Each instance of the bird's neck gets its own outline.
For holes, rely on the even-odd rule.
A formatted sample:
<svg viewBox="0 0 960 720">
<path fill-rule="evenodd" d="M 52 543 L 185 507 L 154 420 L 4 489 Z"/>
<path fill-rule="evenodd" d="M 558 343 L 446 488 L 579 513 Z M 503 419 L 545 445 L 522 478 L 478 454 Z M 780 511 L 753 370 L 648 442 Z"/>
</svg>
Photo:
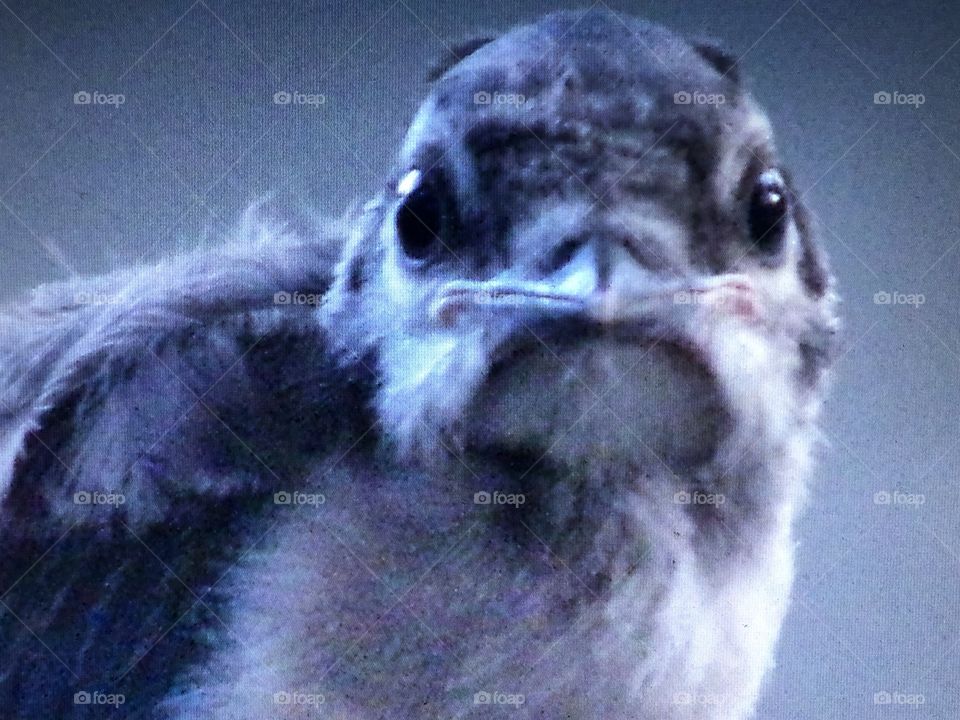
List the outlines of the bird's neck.
<svg viewBox="0 0 960 720">
<path fill-rule="evenodd" d="M 802 491 L 802 463 L 796 459 L 806 455 L 806 443 L 799 438 L 773 453 L 746 450 L 738 461 L 725 467 L 705 465 L 695 469 L 674 469 L 655 458 L 641 464 L 597 461 L 559 468 L 532 454 L 465 455 L 454 462 L 457 480 L 483 501 L 490 500 L 489 520 L 535 553 L 545 553 L 599 587 L 622 580 L 646 562 L 669 562 L 673 555 L 691 548 L 705 566 L 722 573 L 728 563 L 742 563 L 760 551 L 768 540 L 781 539 L 788 534 Z"/>
</svg>

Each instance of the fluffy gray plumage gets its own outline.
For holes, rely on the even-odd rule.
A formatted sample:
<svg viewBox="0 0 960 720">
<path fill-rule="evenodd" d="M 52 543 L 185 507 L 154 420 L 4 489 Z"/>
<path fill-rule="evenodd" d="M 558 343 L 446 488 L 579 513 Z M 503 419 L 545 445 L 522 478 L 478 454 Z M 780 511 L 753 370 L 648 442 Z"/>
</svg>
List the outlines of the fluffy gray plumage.
<svg viewBox="0 0 960 720">
<path fill-rule="evenodd" d="M 792 583 L 792 524 L 802 499 L 835 324 L 831 279 L 776 153 L 765 117 L 735 77 L 733 62 L 714 48 L 689 45 L 661 27 L 607 13 L 556 13 L 484 43 L 442 69 L 412 125 L 387 188 L 345 225 L 251 221 L 225 246 L 95 280 L 45 286 L 0 319 L 0 481 L 4 502 L 2 699 L 24 717 L 82 717 L 75 692 L 123 693 L 126 717 L 328 718 L 748 718 L 771 659 Z"/>
</svg>

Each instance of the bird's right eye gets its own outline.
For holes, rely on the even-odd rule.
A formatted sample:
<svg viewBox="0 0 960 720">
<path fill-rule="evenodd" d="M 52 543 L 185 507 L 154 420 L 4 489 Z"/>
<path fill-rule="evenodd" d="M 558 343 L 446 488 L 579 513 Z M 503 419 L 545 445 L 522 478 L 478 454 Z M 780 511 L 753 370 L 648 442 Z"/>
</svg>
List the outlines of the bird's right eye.
<svg viewBox="0 0 960 720">
<path fill-rule="evenodd" d="M 760 174 L 756 180 L 749 202 L 748 219 L 752 243 L 759 251 L 770 254 L 778 251 L 782 245 L 786 231 L 789 209 L 788 191 L 784 178 L 778 169 L 768 169 Z"/>
<path fill-rule="evenodd" d="M 400 247 L 408 258 L 421 262 L 433 259 L 445 245 L 444 234 L 448 231 L 453 215 L 453 200 L 442 172 L 434 169 L 424 176 L 419 170 L 412 170 L 397 184 L 397 192 L 402 198 L 395 215 L 396 232 Z"/>
</svg>

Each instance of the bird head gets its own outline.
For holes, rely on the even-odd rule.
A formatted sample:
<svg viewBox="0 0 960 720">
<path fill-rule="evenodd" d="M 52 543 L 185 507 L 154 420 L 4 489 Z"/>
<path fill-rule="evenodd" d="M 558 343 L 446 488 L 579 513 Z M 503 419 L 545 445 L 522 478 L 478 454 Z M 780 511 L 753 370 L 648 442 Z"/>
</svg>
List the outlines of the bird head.
<svg viewBox="0 0 960 720">
<path fill-rule="evenodd" d="M 775 150 L 769 121 L 737 80 L 734 62 L 711 47 L 691 45 L 661 27 L 608 13 L 557 13 L 479 46 L 440 75 L 412 123 L 388 186 L 367 207 L 339 268 L 328 313 L 347 349 L 374 352 L 382 380 L 376 404 L 387 431 L 406 450 L 502 448 L 529 451 L 563 462 L 612 460 L 630 465 L 661 461 L 674 469 L 701 464 L 731 432 L 786 437 L 815 410 L 834 326 L 832 283 L 797 194 Z"/>
</svg>

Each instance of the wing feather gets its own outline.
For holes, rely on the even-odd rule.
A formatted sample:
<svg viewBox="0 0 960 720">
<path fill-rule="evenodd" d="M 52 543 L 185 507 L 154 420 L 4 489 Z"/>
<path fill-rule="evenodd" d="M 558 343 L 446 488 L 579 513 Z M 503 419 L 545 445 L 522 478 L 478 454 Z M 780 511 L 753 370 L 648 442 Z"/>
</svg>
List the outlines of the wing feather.
<svg viewBox="0 0 960 720">
<path fill-rule="evenodd" d="M 144 268 L 40 287 L 25 302 L 12 304 L 0 315 L 0 491 L 8 517 L 31 525 L 39 517 L 98 524 L 118 513 L 135 524 L 160 520 L 185 503 L 296 484 L 302 459 L 316 456 L 339 435 L 355 434 L 362 421 L 364 382 L 353 369 L 330 355 L 327 338 L 317 319 L 317 302 L 328 289 L 345 232 L 341 225 L 317 222 L 295 232 L 289 226 L 249 219 L 232 241 Z"/>
</svg>

